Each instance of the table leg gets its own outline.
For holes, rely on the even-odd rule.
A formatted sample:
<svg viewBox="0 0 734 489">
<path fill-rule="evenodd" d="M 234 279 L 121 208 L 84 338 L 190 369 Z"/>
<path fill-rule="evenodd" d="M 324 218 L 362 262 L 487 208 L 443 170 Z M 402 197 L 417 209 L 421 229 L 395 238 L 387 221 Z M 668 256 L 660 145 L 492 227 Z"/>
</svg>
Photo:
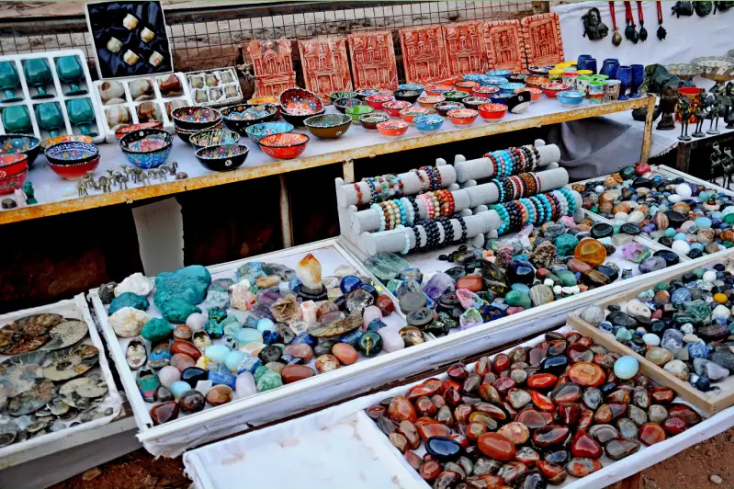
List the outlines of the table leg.
<svg viewBox="0 0 734 489">
<path fill-rule="evenodd" d="M 640 161 L 644 163 L 648 161 L 652 140 L 652 129 L 655 104 L 656 99 L 654 95 L 649 95 L 647 102 L 647 112 L 644 130 L 643 131 L 643 137 Z"/>
<path fill-rule="evenodd" d="M 280 199 L 281 221 L 281 225 L 283 240 L 283 248 L 289 248 L 293 246 L 293 234 L 292 223 L 291 206 L 285 175 L 279 175 L 280 187 Z"/>
<path fill-rule="evenodd" d="M 679 144 L 677 148 L 676 159 L 676 169 L 685 173 L 688 173 L 691 151 L 691 144 Z"/>
</svg>

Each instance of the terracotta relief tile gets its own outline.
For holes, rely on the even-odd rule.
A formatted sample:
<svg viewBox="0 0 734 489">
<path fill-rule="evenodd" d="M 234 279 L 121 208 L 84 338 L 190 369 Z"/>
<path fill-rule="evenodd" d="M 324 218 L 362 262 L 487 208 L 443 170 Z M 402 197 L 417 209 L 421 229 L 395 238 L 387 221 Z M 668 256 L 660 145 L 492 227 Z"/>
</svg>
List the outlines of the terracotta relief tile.
<svg viewBox="0 0 734 489">
<path fill-rule="evenodd" d="M 521 21 L 523 36 L 523 40 L 526 53 L 527 63 L 530 66 L 543 66 L 552 65 L 564 61 L 564 56 L 560 25 L 557 13 L 546 13 L 523 18 Z"/>
<path fill-rule="evenodd" d="M 442 26 L 446 48 L 446 54 L 448 73 L 450 77 L 458 77 L 472 73 L 484 73 L 488 70 L 482 28 L 482 22 L 476 21 L 450 24 Z"/>
<path fill-rule="evenodd" d="M 324 40 L 315 39 L 304 41 L 298 43 L 305 84 L 307 89 L 317 94 L 326 104 L 330 103 L 330 93 L 340 91 L 349 91 L 353 89 L 349 68 L 346 47 L 346 38 L 337 38 Z"/>
<path fill-rule="evenodd" d="M 283 90 L 296 86 L 295 73 L 292 66 L 291 49 L 291 42 L 283 36 L 277 42 L 252 40 L 247 47 L 247 51 L 252 61 L 255 77 L 256 90 L 254 96 L 271 95 L 279 95 Z"/>
<path fill-rule="evenodd" d="M 441 25 L 400 29 L 400 37 L 405 75 L 406 83 L 418 83 L 426 86 L 448 77 L 448 72 L 446 64 L 446 48 Z"/>
<path fill-rule="evenodd" d="M 518 73 L 526 70 L 526 62 L 523 39 L 519 20 L 502 20 L 500 21 L 485 22 L 484 27 L 484 41 L 488 64 L 489 69 L 508 69 Z"/>
<path fill-rule="evenodd" d="M 392 36 L 389 31 L 349 34 L 348 38 L 350 57 L 353 75 L 353 81 L 355 89 L 368 88 L 378 88 L 392 90 L 397 90 L 398 81 L 396 64 Z"/>
</svg>

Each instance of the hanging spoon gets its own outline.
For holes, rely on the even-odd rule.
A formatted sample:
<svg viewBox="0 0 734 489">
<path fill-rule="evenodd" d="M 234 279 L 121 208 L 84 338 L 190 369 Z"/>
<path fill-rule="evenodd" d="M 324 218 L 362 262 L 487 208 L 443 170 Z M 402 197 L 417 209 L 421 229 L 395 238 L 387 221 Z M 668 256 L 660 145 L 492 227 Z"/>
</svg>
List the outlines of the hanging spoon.
<svg viewBox="0 0 734 489">
<path fill-rule="evenodd" d="M 616 14 L 613 0 L 610 0 L 609 3 L 613 27 L 613 32 L 612 41 L 613 45 L 618 46 L 620 45 L 623 39 L 618 30 L 616 20 Z"/>
<path fill-rule="evenodd" d="M 639 38 L 634 21 L 632 12 L 631 3 L 629 0 L 625 0 L 625 19 L 627 26 L 625 30 L 625 37 L 629 40 L 635 44 L 638 42 Z"/>
<path fill-rule="evenodd" d="M 639 20 L 640 29 L 639 33 L 639 37 L 640 41 L 645 42 L 648 37 L 648 33 L 644 26 L 644 17 L 641 0 L 637 0 L 637 5 Z"/>
<path fill-rule="evenodd" d="M 657 35 L 658 39 L 662 41 L 666 38 L 667 32 L 663 25 L 662 8 L 661 1 L 656 1 L 657 9 L 659 28 L 658 26 Z"/>
</svg>

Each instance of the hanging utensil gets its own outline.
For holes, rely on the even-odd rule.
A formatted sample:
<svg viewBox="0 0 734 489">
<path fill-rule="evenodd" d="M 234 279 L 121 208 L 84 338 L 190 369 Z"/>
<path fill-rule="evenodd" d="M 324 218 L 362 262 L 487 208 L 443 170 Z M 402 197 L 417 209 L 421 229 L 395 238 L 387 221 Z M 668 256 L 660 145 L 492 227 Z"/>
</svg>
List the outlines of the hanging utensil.
<svg viewBox="0 0 734 489">
<path fill-rule="evenodd" d="M 622 37 L 618 31 L 616 20 L 616 14 L 613 0 L 609 1 L 610 12 L 612 20 L 613 28 L 613 32 L 612 41 L 613 45 L 618 46 L 622 43 Z"/>
<path fill-rule="evenodd" d="M 658 39 L 662 41 L 666 38 L 667 32 L 663 25 L 663 20 L 662 5 L 661 1 L 657 1 L 657 13 L 659 26 L 657 31 L 657 35 Z"/>
<path fill-rule="evenodd" d="M 648 33 L 644 26 L 644 17 L 642 5 L 642 0 L 637 0 L 637 8 L 638 12 L 640 29 L 639 33 L 639 37 L 640 41 L 645 42 L 648 37 Z"/>
<path fill-rule="evenodd" d="M 625 0 L 624 4 L 625 6 L 625 20 L 627 25 L 625 29 L 625 37 L 632 42 L 636 44 L 639 40 L 639 36 L 637 32 L 632 11 L 631 2 L 630 0 Z"/>
</svg>

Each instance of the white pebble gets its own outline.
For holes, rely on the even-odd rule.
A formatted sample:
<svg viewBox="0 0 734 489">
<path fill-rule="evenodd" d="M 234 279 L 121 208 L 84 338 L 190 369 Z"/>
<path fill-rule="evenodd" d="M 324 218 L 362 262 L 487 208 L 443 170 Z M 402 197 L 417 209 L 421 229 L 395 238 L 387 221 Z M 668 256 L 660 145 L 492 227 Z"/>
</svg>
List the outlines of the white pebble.
<svg viewBox="0 0 734 489">
<path fill-rule="evenodd" d="M 629 216 L 627 213 L 623 212 L 618 212 L 614 215 L 614 219 L 618 221 L 625 222 L 626 222 Z"/>
<path fill-rule="evenodd" d="M 702 276 L 704 282 L 713 282 L 717 279 L 717 275 L 715 271 L 707 271 L 703 274 L 703 278 Z"/>
<path fill-rule="evenodd" d="M 682 197 L 676 194 L 672 194 L 668 197 L 668 201 L 671 203 L 676 203 L 681 201 L 682 199 Z"/>
<path fill-rule="evenodd" d="M 600 193 L 604 192 L 605 189 L 604 188 L 602 185 L 599 185 L 594 188 L 595 192 L 600 194 Z"/>
<path fill-rule="evenodd" d="M 657 346 L 660 344 L 661 340 L 659 336 L 655 334 L 650 333 L 643 335 L 642 339 L 645 344 L 649 346 Z"/>
<path fill-rule="evenodd" d="M 729 308 L 728 308 L 722 304 L 719 304 L 712 312 L 712 319 L 723 318 L 727 318 L 731 316 L 732 314 Z"/>
<path fill-rule="evenodd" d="M 686 241 L 680 240 L 675 240 L 672 245 L 671 248 L 676 252 L 680 254 L 685 255 L 687 256 L 690 251 L 690 246 Z"/>
<path fill-rule="evenodd" d="M 712 483 L 719 485 L 720 484 L 724 481 L 723 480 L 720 476 L 716 475 L 711 475 L 709 479 Z"/>
<path fill-rule="evenodd" d="M 681 183 L 676 186 L 676 193 L 683 199 L 687 199 L 691 197 L 692 195 L 692 191 L 691 187 L 687 184 L 685 183 Z"/>
</svg>

